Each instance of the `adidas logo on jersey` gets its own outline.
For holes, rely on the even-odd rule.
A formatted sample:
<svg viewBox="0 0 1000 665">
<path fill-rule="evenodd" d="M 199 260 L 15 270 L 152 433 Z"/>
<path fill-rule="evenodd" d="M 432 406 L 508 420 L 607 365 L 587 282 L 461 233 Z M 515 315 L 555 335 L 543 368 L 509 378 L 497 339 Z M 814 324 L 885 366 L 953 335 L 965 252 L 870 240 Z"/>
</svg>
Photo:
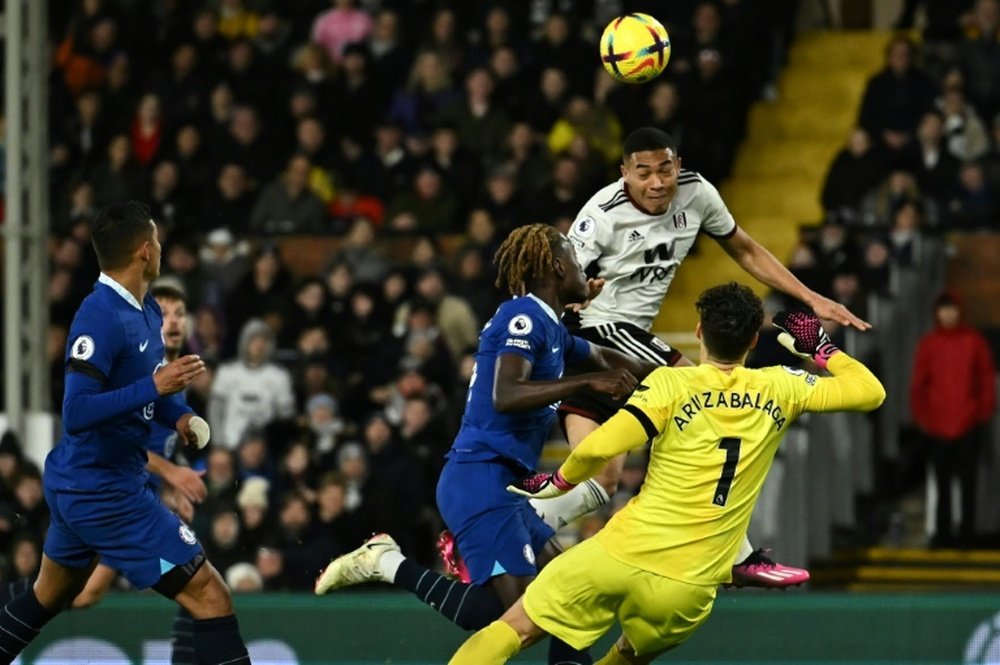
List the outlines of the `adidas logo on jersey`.
<svg viewBox="0 0 1000 665">
<path fill-rule="evenodd" d="M 630 243 L 636 242 L 644 239 L 644 236 L 637 230 L 633 229 L 628 235 L 626 239 L 627 242 Z"/>
</svg>

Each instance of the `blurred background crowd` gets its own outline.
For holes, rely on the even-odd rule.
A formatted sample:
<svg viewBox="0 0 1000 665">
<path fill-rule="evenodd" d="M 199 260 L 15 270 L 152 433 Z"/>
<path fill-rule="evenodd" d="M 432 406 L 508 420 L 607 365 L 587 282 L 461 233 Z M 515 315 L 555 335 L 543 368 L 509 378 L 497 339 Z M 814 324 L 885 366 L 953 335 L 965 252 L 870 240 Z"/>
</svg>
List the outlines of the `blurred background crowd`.
<svg viewBox="0 0 1000 665">
<path fill-rule="evenodd" d="M 52 216 L 50 354 L 54 405 L 60 405 L 66 333 L 73 314 L 98 276 L 87 225 L 96 208 L 133 197 L 150 203 L 164 243 L 162 272 L 186 292 L 190 326 L 186 349 L 208 360 L 212 369 L 186 398 L 213 426 L 213 445 L 187 462 L 204 470 L 209 496 L 192 518 L 210 559 L 240 588 L 308 590 L 318 568 L 374 531 L 389 531 L 419 562 L 432 563 L 440 521 L 433 506 L 437 474 L 459 424 L 479 330 L 500 302 L 490 262 L 495 249 L 512 227 L 544 221 L 565 230 L 594 191 L 616 178 L 622 136 L 640 125 L 656 126 L 676 137 L 684 164 L 718 185 L 726 178 L 752 102 L 772 97 L 791 34 L 797 0 L 675 0 L 661 18 L 670 32 L 674 51 L 666 74 L 646 86 L 620 86 L 605 74 L 597 58 L 596 40 L 608 19 L 638 7 L 628 0 L 535 0 L 521 4 L 424 0 L 154 0 L 52 0 L 50 9 L 52 70 L 49 82 Z M 832 163 L 822 197 L 826 220 L 803 220 L 800 245 L 787 261 L 805 283 L 864 314 L 865 294 L 891 292 L 891 265 L 906 265 L 921 235 L 1000 226 L 1000 7 L 995 0 L 940 2 L 921 44 L 902 36 L 888 47 L 885 70 L 871 78 L 851 141 Z M 36 567 L 47 518 L 38 469 L 22 456 L 15 436 L 0 442 L 0 544 L 7 578 L 30 575 Z M 305 235 L 330 244 L 321 266 L 303 264 L 282 240 Z M 645 473 L 641 457 L 632 457 L 613 507 L 636 491 Z M 756 364 L 789 361 L 764 343 Z M 584 537 L 605 519 L 599 515 L 579 525 Z"/>
</svg>

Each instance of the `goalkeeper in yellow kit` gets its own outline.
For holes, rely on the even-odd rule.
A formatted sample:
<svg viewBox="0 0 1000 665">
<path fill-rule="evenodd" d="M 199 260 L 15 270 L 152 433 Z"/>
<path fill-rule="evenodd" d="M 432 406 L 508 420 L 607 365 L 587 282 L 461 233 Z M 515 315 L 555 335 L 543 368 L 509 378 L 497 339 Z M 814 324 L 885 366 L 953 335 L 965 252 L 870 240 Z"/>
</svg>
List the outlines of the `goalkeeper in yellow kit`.
<svg viewBox="0 0 1000 665">
<path fill-rule="evenodd" d="M 579 445 L 556 473 L 531 476 L 510 491 L 545 499 L 565 492 L 599 472 L 608 459 L 652 441 L 649 469 L 641 490 L 597 535 L 554 559 L 528 587 L 523 597 L 498 620 L 471 637 L 451 659 L 453 665 L 489 665 L 501 663 L 549 633 L 580 650 L 592 644 L 618 621 L 625 633 L 597 665 L 642 665 L 685 641 L 710 614 L 718 585 L 730 582 L 733 558 L 747 529 L 754 506 L 781 439 L 796 418 L 804 412 L 867 411 L 878 407 L 886 396 L 880 381 L 862 364 L 833 346 L 814 313 L 782 312 L 773 318 L 783 345 L 800 357 L 810 357 L 833 375 L 825 378 L 781 366 L 752 370 L 742 364 L 756 341 L 763 314 L 761 302 L 748 287 L 733 283 L 705 290 L 696 303 L 701 318 L 695 332 L 701 343 L 700 366 L 656 369 L 638 386 L 626 405 Z"/>
</svg>

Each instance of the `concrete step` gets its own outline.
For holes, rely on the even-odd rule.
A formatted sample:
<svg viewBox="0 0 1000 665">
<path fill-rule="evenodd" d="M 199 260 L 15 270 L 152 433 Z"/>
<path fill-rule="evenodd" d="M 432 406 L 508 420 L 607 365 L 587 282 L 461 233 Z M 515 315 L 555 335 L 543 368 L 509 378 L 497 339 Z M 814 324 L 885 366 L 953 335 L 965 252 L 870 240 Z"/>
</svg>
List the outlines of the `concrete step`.
<svg viewBox="0 0 1000 665">
<path fill-rule="evenodd" d="M 871 67 L 878 68 L 884 60 L 884 50 L 892 36 L 890 31 L 815 31 L 803 33 L 793 42 L 789 56 L 789 62 L 818 67 Z"/>
<path fill-rule="evenodd" d="M 856 109 L 842 108 L 819 108 L 813 105 L 792 109 L 783 104 L 775 105 L 758 104 L 751 108 L 748 119 L 748 136 L 756 140 L 767 136 L 781 141 L 802 140 L 813 142 L 823 141 L 840 144 L 846 142 L 847 134 L 843 129 L 853 127 L 857 114 Z"/>
<path fill-rule="evenodd" d="M 834 142 L 829 140 L 791 141 L 778 141 L 768 142 L 755 137 L 742 144 L 734 161 L 734 180 L 752 174 L 759 177 L 768 176 L 801 176 L 808 175 L 814 178 L 817 196 L 822 184 L 822 180 L 843 142 Z"/>
<path fill-rule="evenodd" d="M 801 222 L 810 222 L 822 218 L 822 208 L 819 202 L 815 184 L 810 185 L 809 180 L 795 175 L 785 177 L 763 178 L 743 178 L 729 182 L 726 187 L 725 199 L 732 210 L 746 212 L 752 211 L 753 217 L 762 217 L 770 215 L 793 218 Z"/>
</svg>

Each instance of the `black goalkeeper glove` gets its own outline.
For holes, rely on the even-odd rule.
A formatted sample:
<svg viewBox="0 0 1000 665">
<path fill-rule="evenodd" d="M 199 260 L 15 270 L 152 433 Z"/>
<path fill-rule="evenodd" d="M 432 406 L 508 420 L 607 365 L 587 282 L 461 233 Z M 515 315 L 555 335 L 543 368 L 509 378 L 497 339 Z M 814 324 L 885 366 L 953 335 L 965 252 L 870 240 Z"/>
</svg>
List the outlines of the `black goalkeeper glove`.
<svg viewBox="0 0 1000 665">
<path fill-rule="evenodd" d="M 825 369 L 828 361 L 840 349 L 833 344 L 815 314 L 807 312 L 794 312 L 780 311 L 773 318 L 773 325 L 781 331 L 778 337 L 778 341 L 793 354 L 799 357 L 812 360 L 820 367 Z"/>
</svg>

